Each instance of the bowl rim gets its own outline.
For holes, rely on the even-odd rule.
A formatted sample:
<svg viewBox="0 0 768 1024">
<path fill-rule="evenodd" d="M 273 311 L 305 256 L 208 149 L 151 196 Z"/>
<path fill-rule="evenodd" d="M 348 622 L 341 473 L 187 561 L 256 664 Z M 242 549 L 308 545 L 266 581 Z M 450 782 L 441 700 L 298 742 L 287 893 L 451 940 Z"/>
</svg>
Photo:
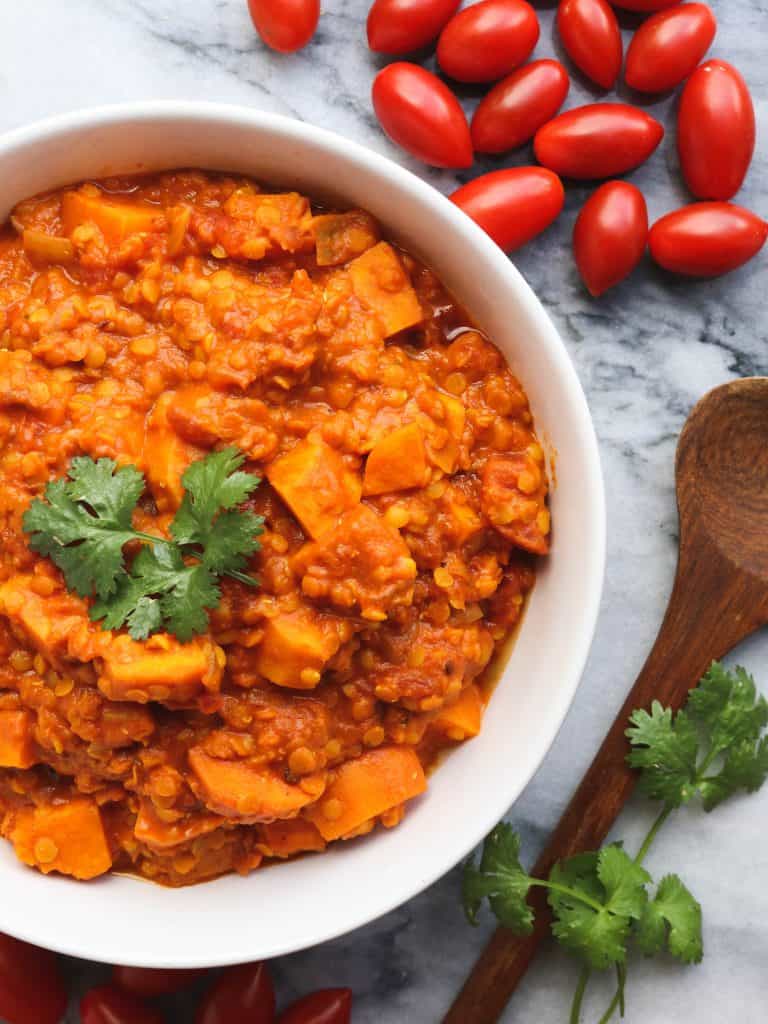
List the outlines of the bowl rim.
<svg viewBox="0 0 768 1024">
<path fill-rule="evenodd" d="M 337 938 L 381 917 L 410 900 L 439 879 L 472 851 L 498 820 L 504 816 L 530 782 L 552 746 L 571 707 L 587 661 L 596 628 L 604 582 L 606 553 L 606 498 L 596 434 L 583 389 L 564 343 L 535 293 L 511 261 L 481 229 L 432 185 L 382 154 L 333 131 L 293 118 L 236 104 L 179 100 L 152 100 L 78 108 L 0 133 L 0 162 L 28 144 L 55 141 L 59 135 L 129 122 L 133 125 L 168 119 L 189 123 L 214 121 L 242 128 L 272 132 L 304 144 L 308 142 L 331 151 L 366 171 L 387 176 L 392 183 L 428 206 L 452 230 L 485 250 L 485 257 L 508 282 L 516 300 L 523 304 L 556 364 L 561 386 L 569 397 L 570 411 L 584 444 L 585 488 L 591 493 L 590 558 L 584 567 L 583 614 L 580 639 L 573 642 L 568 684 L 555 700 L 558 706 L 528 754 L 528 769 L 520 774 L 516 787 L 491 787 L 482 823 L 464 832 L 464 840 L 446 856 L 435 849 L 420 871 L 410 871 L 408 884 L 397 885 L 387 897 L 385 886 L 374 911 L 348 909 L 343 922 L 312 928 L 300 943 L 277 944 L 259 956 L 272 957 L 294 952 Z M 159 958 L 135 946 L 118 963 L 158 968 L 223 966 L 252 959 L 246 937 L 239 945 L 205 957 L 168 954 Z M 44 922 L 27 918 L 26 927 L 14 922 L 9 934 L 67 955 L 103 961 L 105 952 L 78 937 L 75 941 L 66 927 L 48 935 Z"/>
</svg>

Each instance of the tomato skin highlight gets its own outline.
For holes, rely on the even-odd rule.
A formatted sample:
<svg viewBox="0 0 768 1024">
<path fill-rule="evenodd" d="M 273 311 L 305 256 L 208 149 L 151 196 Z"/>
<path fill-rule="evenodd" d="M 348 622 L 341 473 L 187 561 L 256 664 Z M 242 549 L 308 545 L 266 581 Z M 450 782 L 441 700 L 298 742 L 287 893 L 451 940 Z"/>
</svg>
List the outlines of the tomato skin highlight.
<svg viewBox="0 0 768 1024">
<path fill-rule="evenodd" d="M 681 0 L 611 0 L 612 5 L 621 9 L 644 13 L 654 12 L 680 4 Z"/>
<path fill-rule="evenodd" d="M 51 952 L 0 933 L 0 1018 L 10 1024 L 58 1024 L 66 1010 L 68 999 L 56 956 Z"/>
<path fill-rule="evenodd" d="M 438 41 L 437 54 L 438 64 L 445 74 L 461 82 L 489 82 L 502 78 L 526 61 L 538 41 L 540 30 L 537 14 L 526 0 L 482 0 L 456 13 L 443 30 Z"/>
<path fill-rule="evenodd" d="M 527 166 L 494 171 L 479 177 L 460 187 L 449 198 L 470 217 L 506 252 L 517 249 L 545 230 L 559 216 L 564 204 L 564 188 L 558 176 L 545 168 L 534 166 Z"/>
<path fill-rule="evenodd" d="M 485 153 L 501 153 L 521 146 L 532 138 L 537 130 L 555 115 L 564 102 L 570 88 L 570 79 L 564 66 L 556 60 L 542 59 L 525 65 L 494 86 L 478 105 L 471 123 L 471 136 L 475 151 Z"/>
<path fill-rule="evenodd" d="M 683 207 L 662 217 L 652 226 L 649 236 L 649 246 L 652 257 L 660 266 L 675 273 L 698 277 L 712 277 L 731 271 L 744 264 L 758 253 L 768 238 L 768 223 L 747 209 L 727 202 L 700 202 Z"/>
<path fill-rule="evenodd" d="M 622 181 L 610 181 L 600 186 L 587 201 L 580 211 L 574 227 L 573 244 L 576 263 L 582 278 L 591 294 L 597 297 L 627 277 L 639 263 L 645 251 L 648 235 L 648 218 L 646 202 L 640 190 L 630 183 Z"/>
<path fill-rule="evenodd" d="M 673 89 L 693 72 L 713 42 L 717 28 L 717 22 L 711 9 L 704 3 L 685 3 L 653 15 L 637 29 L 628 48 L 625 69 L 625 81 L 631 88 L 648 93 L 656 93 Z"/>
<path fill-rule="evenodd" d="M 195 1018 L 195 1024 L 274 1024 L 276 1003 L 274 987 L 266 966 L 261 962 L 242 964 L 228 968 L 219 976 L 200 1002 Z"/>
<path fill-rule="evenodd" d="M 134 996 L 109 985 L 90 989 L 80 1001 L 80 1016 L 81 1024 L 165 1024 L 165 1019 L 159 1011 L 144 1004 Z"/>
<path fill-rule="evenodd" d="M 538 162 L 562 176 L 583 180 L 606 178 L 620 175 L 638 166 L 650 157 L 663 138 L 664 127 L 644 111 L 630 105 L 618 103 L 598 103 L 575 108 L 559 115 L 537 131 L 534 141 L 534 150 Z"/>
<path fill-rule="evenodd" d="M 461 0 L 374 0 L 367 19 L 367 36 L 369 48 L 375 52 L 396 55 L 412 52 L 428 45 L 437 37 L 445 25 L 455 13 Z"/>
<path fill-rule="evenodd" d="M 383 130 L 391 140 L 423 162 L 433 166 L 451 168 L 465 168 L 471 166 L 473 159 L 472 145 L 466 117 L 457 99 L 441 80 L 420 66 L 405 62 L 397 62 L 382 69 L 373 82 L 372 95 L 374 110 Z"/>
<path fill-rule="evenodd" d="M 569 56 L 585 75 L 604 89 L 610 89 L 616 84 L 621 68 L 623 50 L 621 34 L 616 15 L 606 0 L 561 0 L 557 10 L 556 23 L 559 35 Z"/>
<path fill-rule="evenodd" d="M 285 1010 L 278 1019 L 278 1024 L 349 1024 L 351 1017 L 352 995 L 351 990 L 346 988 L 319 990 L 298 1000 Z"/>
<path fill-rule="evenodd" d="M 273 50 L 283 53 L 291 53 L 302 48 L 311 40 L 316 30 L 320 14 L 320 0 L 248 0 L 248 6 L 252 21 L 263 42 Z"/>
<path fill-rule="evenodd" d="M 122 990 L 143 998 L 150 998 L 178 992 L 193 985 L 197 979 L 208 973 L 206 969 L 149 969 L 115 965 L 112 972 L 112 982 Z"/>
<path fill-rule="evenodd" d="M 683 176 L 689 189 L 696 198 L 723 200 L 731 198 L 741 187 L 752 159 L 756 134 L 754 109 L 749 91 L 741 75 L 733 66 L 723 61 L 711 60 L 698 67 L 684 87 L 679 104 L 677 142 Z"/>
</svg>

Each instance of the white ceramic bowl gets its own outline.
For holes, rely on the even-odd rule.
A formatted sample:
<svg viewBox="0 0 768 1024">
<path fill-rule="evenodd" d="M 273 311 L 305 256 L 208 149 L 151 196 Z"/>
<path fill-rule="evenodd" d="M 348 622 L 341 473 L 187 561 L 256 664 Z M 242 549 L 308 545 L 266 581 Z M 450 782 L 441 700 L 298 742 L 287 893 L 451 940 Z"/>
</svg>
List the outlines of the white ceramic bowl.
<svg viewBox="0 0 768 1024">
<path fill-rule="evenodd" d="M 603 580 L 605 540 L 604 494 L 596 441 L 584 395 L 563 344 L 532 291 L 501 251 L 460 211 L 429 185 L 390 161 L 339 136 L 297 121 L 234 106 L 165 102 L 88 110 L 45 121 L 0 137 L 0 223 L 17 201 L 49 188 L 116 173 L 190 167 L 246 172 L 263 181 L 369 209 L 397 239 L 431 266 L 503 352 L 527 389 L 540 436 L 557 456 L 556 486 L 552 494 L 555 548 L 541 570 L 520 634 L 494 693 L 480 736 L 453 752 L 431 778 L 428 793 L 412 806 L 400 827 L 244 877 L 232 876 L 177 891 L 114 875 L 88 884 L 36 873 L 18 864 L 8 843 L 0 844 L 0 931 L 79 957 L 149 967 L 187 967 L 221 965 L 296 951 L 358 927 L 408 900 L 451 868 L 479 842 L 517 798 L 545 756 L 572 701 L 593 635 Z"/>
</svg>

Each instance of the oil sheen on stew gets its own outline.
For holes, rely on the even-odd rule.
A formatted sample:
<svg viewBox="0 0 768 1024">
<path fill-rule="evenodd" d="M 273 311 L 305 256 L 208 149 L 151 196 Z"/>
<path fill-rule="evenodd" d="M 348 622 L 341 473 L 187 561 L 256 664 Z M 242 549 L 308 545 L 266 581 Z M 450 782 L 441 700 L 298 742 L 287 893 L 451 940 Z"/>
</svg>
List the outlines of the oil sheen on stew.
<svg viewBox="0 0 768 1024">
<path fill-rule="evenodd" d="M 300 854 L 399 823 L 441 751 L 476 735 L 482 726 L 484 670 L 513 628 L 534 580 L 536 556 L 546 555 L 550 527 L 543 459 L 525 393 L 496 347 L 473 326 L 432 272 L 386 239 L 378 223 L 363 210 L 327 211 L 300 194 L 270 191 L 247 179 L 187 171 L 80 185 L 21 202 L 0 234 L 0 824 L 20 860 L 37 869 L 86 879 L 118 869 L 176 887 Z M 249 505 L 266 520 L 261 549 L 249 565 L 259 590 L 227 578 L 208 632 L 185 644 L 162 632 L 140 643 L 89 621 L 88 602 L 67 591 L 58 568 L 30 550 L 21 523 L 24 510 L 80 454 L 138 466 L 148 482 L 134 520 L 137 528 L 163 534 L 181 499 L 181 474 L 192 461 L 230 444 L 246 453 L 246 468 L 264 478 Z"/>
</svg>

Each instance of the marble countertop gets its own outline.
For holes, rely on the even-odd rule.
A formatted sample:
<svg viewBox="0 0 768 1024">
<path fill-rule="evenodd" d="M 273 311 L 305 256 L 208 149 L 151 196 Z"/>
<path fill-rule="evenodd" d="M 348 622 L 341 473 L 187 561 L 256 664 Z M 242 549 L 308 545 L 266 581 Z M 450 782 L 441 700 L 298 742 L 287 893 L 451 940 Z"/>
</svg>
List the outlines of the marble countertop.
<svg viewBox="0 0 768 1024">
<path fill-rule="evenodd" d="M 573 707 L 546 761 L 508 816 L 523 832 L 525 859 L 530 861 L 557 818 L 641 666 L 660 623 L 673 575 L 677 526 L 673 486 L 673 458 L 677 435 L 691 406 L 708 389 L 733 377 L 768 373 L 768 309 L 765 296 L 766 255 L 724 279 L 700 283 L 668 279 L 648 264 L 598 303 L 587 297 L 569 253 L 573 221 L 588 189 L 569 188 L 565 213 L 554 227 L 514 257 L 563 336 L 587 393 L 599 438 L 607 489 L 609 536 L 608 565 L 602 609 L 592 653 Z M 286 58 L 266 51 L 254 35 L 243 0 L 27 0 L 0 0 L 0 131 L 82 105 L 154 98 L 180 98 L 237 102 L 286 114 L 325 126 L 389 155 L 448 192 L 458 179 L 450 172 L 430 172 L 390 145 L 379 131 L 368 100 L 371 80 L 380 63 L 363 44 L 367 0 L 324 0 L 321 25 L 313 43 L 300 54 Z M 768 787 L 759 795 L 732 801 L 710 817 L 696 809 L 679 812 L 679 824 L 665 831 L 648 860 L 650 870 L 679 870 L 704 905 L 705 959 L 699 967 L 633 961 L 629 975 L 627 1021 L 648 1024 L 737 1021 L 741 1024 L 763 1024 L 768 1014 L 768 862 Z M 356 992 L 354 1024 L 432 1024 L 439 1019 L 488 936 L 491 923 L 472 931 L 463 921 L 458 901 L 459 873 L 455 870 L 412 902 L 351 935 L 275 962 L 274 971 L 284 997 L 329 985 L 350 985 Z M 712 0 L 721 25 L 711 55 L 730 59 L 745 75 L 758 108 L 758 149 L 740 201 L 764 216 L 768 208 L 768 0 Z M 550 948 L 537 959 L 502 1020 L 551 1024 L 565 1020 L 576 975 L 574 963 Z M 652 161 L 631 176 L 646 194 L 652 219 L 685 201 L 671 133 Z M 768 636 L 763 633 L 736 653 L 768 693 Z M 648 820 L 649 809 L 636 800 L 621 817 L 616 833 L 635 845 Z M 560 55 L 553 33 L 553 3 L 538 3 L 543 28 L 536 56 Z M 612 978 L 593 982 L 584 1020 L 596 1020 L 611 996 Z M 576 74 L 567 107 L 589 101 L 596 96 Z M 79 987 L 105 975 L 98 967 L 71 965 Z M 483 160 L 480 170 L 531 162 L 525 149 L 504 160 Z M 666 98 L 648 106 L 672 128 L 672 101 Z M 464 98 L 469 111 L 478 100 L 469 90 Z"/>
</svg>

